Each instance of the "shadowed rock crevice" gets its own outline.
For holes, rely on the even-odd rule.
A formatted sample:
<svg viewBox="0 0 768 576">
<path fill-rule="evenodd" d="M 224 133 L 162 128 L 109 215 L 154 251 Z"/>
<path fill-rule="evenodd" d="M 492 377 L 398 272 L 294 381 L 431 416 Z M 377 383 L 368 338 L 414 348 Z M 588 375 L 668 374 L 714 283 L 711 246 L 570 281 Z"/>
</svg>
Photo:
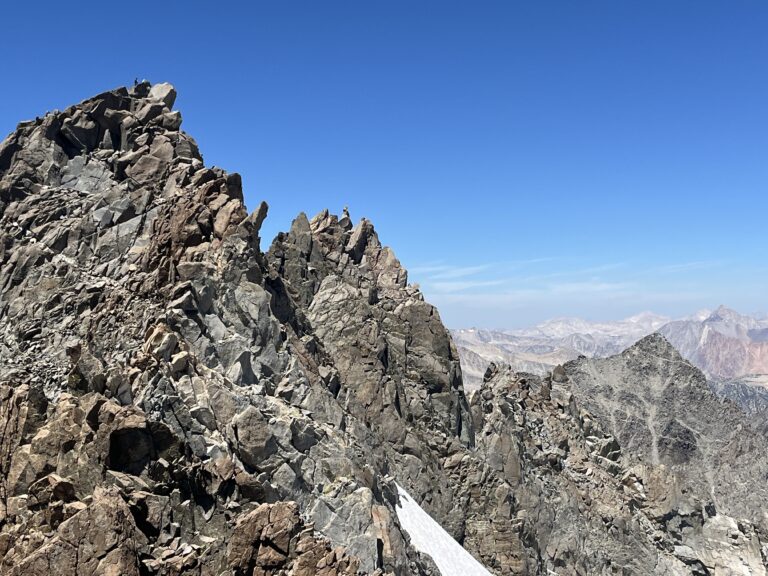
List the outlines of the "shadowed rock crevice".
<svg viewBox="0 0 768 576">
<path fill-rule="evenodd" d="M 107 469 L 139 475 L 145 467 L 153 458 L 155 452 L 151 436 L 146 429 L 122 429 L 111 433 L 109 441 L 109 455 L 107 461 Z"/>
</svg>

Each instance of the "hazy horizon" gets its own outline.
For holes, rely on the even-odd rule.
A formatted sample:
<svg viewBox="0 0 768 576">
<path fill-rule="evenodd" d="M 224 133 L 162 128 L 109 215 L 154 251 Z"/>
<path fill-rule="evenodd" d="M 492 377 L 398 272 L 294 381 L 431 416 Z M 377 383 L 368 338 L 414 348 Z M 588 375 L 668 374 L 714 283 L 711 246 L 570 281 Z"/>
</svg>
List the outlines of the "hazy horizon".
<svg viewBox="0 0 768 576">
<path fill-rule="evenodd" d="M 690 319 L 706 314 L 707 316 L 715 312 L 718 308 L 723 307 L 733 310 L 739 314 L 761 320 L 768 318 L 768 313 L 762 310 L 748 311 L 736 310 L 724 304 L 716 306 L 694 310 L 687 314 L 674 316 L 659 314 L 651 310 L 644 310 L 622 317 L 589 317 L 569 315 L 548 317 L 540 321 L 512 326 L 476 325 L 465 325 L 461 326 L 449 324 L 443 319 L 449 330 L 466 330 L 473 329 L 499 331 L 511 331 L 529 328 L 549 322 L 566 321 L 570 320 L 583 321 L 593 324 L 598 324 L 602 323 L 609 324 L 628 321 L 634 317 L 646 314 L 651 314 L 670 321 L 674 321 Z"/>
</svg>

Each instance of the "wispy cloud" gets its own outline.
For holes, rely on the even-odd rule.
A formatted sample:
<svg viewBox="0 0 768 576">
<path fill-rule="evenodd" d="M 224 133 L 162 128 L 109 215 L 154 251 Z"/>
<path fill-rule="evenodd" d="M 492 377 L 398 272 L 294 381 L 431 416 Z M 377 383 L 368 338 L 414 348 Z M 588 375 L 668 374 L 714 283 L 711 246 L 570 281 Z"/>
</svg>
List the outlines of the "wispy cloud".
<svg viewBox="0 0 768 576">
<path fill-rule="evenodd" d="M 536 293 L 564 294 L 586 292 L 593 293 L 598 291 L 605 292 L 624 286 L 614 281 L 607 280 L 603 277 L 607 272 L 616 271 L 626 267 L 625 263 L 614 263 L 552 271 L 542 270 L 541 264 L 552 262 L 555 258 L 539 258 L 530 260 L 501 263 L 489 263 L 471 266 L 452 266 L 445 264 L 433 264 L 411 268 L 410 278 L 419 283 L 426 292 L 446 294 L 467 292 L 471 290 L 487 292 L 489 288 L 495 288 L 494 292 L 505 293 L 530 290 Z"/>
<path fill-rule="evenodd" d="M 556 267 L 543 265 L 557 259 L 553 258 L 538 258 L 532 260 L 503 263 L 485 263 L 469 266 L 454 266 L 440 262 L 413 268 L 411 277 L 420 284 L 427 297 L 439 305 L 468 310 L 515 310 L 573 307 L 574 315 L 579 307 L 624 306 L 630 309 L 639 309 L 676 302 L 695 301 L 706 297 L 695 282 L 680 281 L 665 286 L 666 279 L 673 275 L 715 268 L 723 263 L 716 261 L 692 261 L 644 268 L 627 262 L 613 262 L 580 266 L 560 260 Z"/>
<path fill-rule="evenodd" d="M 446 280 L 469 277 L 484 273 L 502 272 L 507 273 L 514 270 L 518 270 L 526 267 L 555 260 L 557 259 L 550 256 L 530 259 L 499 262 L 493 262 L 467 266 L 446 264 L 442 262 L 424 264 L 410 267 L 409 272 L 411 276 L 432 280 Z"/>
<path fill-rule="evenodd" d="M 463 281 L 433 281 L 428 283 L 428 285 L 434 292 L 444 293 L 465 292 L 465 291 L 504 285 L 507 281 L 503 280 L 465 280 Z"/>
<path fill-rule="evenodd" d="M 599 276 L 601 273 L 623 269 L 628 267 L 628 264 L 621 262 L 594 266 L 565 269 L 558 271 L 548 272 L 544 274 L 538 274 L 521 277 L 513 278 L 514 281 L 532 283 L 562 278 L 593 277 Z"/>
<path fill-rule="evenodd" d="M 677 273 L 678 272 L 684 272 L 696 270 L 703 270 L 715 268 L 722 266 L 724 262 L 717 260 L 704 260 L 702 261 L 698 261 L 686 262 L 666 265 L 650 270 L 652 271 Z"/>
<path fill-rule="evenodd" d="M 439 265 L 425 266 L 412 268 L 409 273 L 413 276 L 416 275 L 423 276 L 430 279 L 437 280 L 446 280 L 462 278 L 476 275 L 480 273 L 485 272 L 492 268 L 493 264 L 485 264 L 473 266 L 461 266 Z"/>
<path fill-rule="evenodd" d="M 429 299 L 439 306 L 448 304 L 474 309 L 514 310 L 527 308 L 533 305 L 561 304 L 566 300 L 573 305 L 619 303 L 627 304 L 634 312 L 646 306 L 674 302 L 689 302 L 706 297 L 702 291 L 678 291 L 646 292 L 633 285 L 616 284 L 612 285 L 580 286 L 553 286 L 546 289 L 522 289 L 499 292 L 473 293 L 433 293 Z M 552 313 L 543 318 L 551 317 Z"/>
<path fill-rule="evenodd" d="M 501 328 L 520 326 L 562 315 L 588 317 L 595 319 L 618 319 L 646 309 L 670 315 L 688 313 L 692 310 L 715 305 L 723 300 L 722 294 L 732 290 L 732 285 L 724 286 L 724 270 L 733 268 L 733 262 L 716 259 L 662 262 L 613 261 L 609 262 L 579 261 L 569 258 L 538 258 L 524 261 L 474 263 L 470 265 L 455 265 L 442 261 L 411 268 L 411 280 L 419 283 L 428 300 L 437 305 L 449 325 L 458 326 L 484 325 Z"/>
<path fill-rule="evenodd" d="M 573 295 L 584 294 L 589 295 L 619 293 L 623 293 L 632 288 L 631 284 L 615 282 L 608 282 L 596 280 L 590 281 L 580 281 L 557 283 L 551 284 L 546 287 L 551 294 L 556 295 Z"/>
</svg>

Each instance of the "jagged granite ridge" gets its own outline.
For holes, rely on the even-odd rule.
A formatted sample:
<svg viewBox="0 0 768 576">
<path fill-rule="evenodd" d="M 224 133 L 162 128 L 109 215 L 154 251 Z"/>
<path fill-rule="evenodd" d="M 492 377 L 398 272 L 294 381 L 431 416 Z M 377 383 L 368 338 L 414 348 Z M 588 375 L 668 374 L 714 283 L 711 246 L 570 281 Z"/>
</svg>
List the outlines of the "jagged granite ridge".
<svg viewBox="0 0 768 576">
<path fill-rule="evenodd" d="M 320 341 L 307 327 L 287 321 L 307 317 L 260 250 L 259 227 L 267 212 L 264 203 L 249 215 L 243 205 L 240 176 L 205 167 L 194 140 L 180 130 L 180 113 L 171 111 L 175 93 L 171 86 L 142 84 L 101 94 L 78 105 L 23 124 L 0 147 L 0 202 L 3 242 L 0 251 L 0 308 L 4 329 L 0 353 L 4 406 L 2 513 L 4 573 L 37 573 L 55 550 L 62 560 L 50 568 L 68 573 L 116 564 L 123 573 L 249 572 L 229 546 L 238 523 L 256 503 L 297 502 L 303 514 L 335 544 L 358 556 L 361 570 L 433 574 L 431 563 L 411 551 L 392 517 L 396 493 L 386 458 L 370 459 L 381 441 L 357 415 L 366 412 Z M 412 397 L 425 400 L 419 411 L 442 423 L 447 443 L 458 418 L 467 419 L 456 359 L 442 357 L 450 340 L 436 319 L 435 347 L 428 339 L 413 348 L 430 371 L 417 381 L 402 379 L 399 399 L 384 403 L 393 417 L 398 402 L 407 410 Z M 100 546 L 86 534 L 76 544 L 64 532 L 106 498 L 110 505 L 132 513 L 114 528 L 107 519 L 99 529 L 132 535 L 130 550 L 118 540 Z M 353 272 L 365 255 L 381 251 L 371 225 L 362 222 L 355 230 L 339 228 L 352 287 L 365 275 Z M 385 283 L 386 270 L 405 279 L 396 261 L 382 261 L 380 289 L 397 293 L 396 304 L 437 317 L 416 291 Z M 57 488 L 41 502 L 29 492 L 39 482 L 70 487 L 61 498 Z M 392 361 L 392 370 L 415 370 Z M 370 298 L 352 290 L 350 297 Z"/>
</svg>

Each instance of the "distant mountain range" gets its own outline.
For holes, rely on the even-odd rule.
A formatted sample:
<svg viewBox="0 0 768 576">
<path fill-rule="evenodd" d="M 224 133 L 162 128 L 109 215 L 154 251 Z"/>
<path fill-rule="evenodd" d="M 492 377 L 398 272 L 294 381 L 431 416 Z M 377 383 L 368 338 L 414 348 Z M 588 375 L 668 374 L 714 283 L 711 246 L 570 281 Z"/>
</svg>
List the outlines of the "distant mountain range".
<svg viewBox="0 0 768 576">
<path fill-rule="evenodd" d="M 701 320 L 694 318 L 669 322 L 659 329 L 660 333 L 666 337 L 685 358 L 698 367 L 711 379 L 732 379 L 754 374 L 768 374 L 768 320 L 743 315 L 722 306 Z"/>
<path fill-rule="evenodd" d="M 615 322 L 593 322 L 576 318 L 563 318 L 551 320 L 529 328 L 514 330 L 458 329 L 451 332 L 459 351 L 466 386 L 470 389 L 478 387 L 489 363 L 493 361 L 511 365 L 515 370 L 541 374 L 560 364 L 583 355 L 592 358 L 606 357 L 620 352 L 650 333 L 659 332 L 688 360 L 703 371 L 711 381 L 734 384 L 751 375 L 768 374 L 768 318 L 743 315 L 723 305 L 713 311 L 703 310 L 683 319 L 674 319 L 648 312 Z"/>
</svg>

